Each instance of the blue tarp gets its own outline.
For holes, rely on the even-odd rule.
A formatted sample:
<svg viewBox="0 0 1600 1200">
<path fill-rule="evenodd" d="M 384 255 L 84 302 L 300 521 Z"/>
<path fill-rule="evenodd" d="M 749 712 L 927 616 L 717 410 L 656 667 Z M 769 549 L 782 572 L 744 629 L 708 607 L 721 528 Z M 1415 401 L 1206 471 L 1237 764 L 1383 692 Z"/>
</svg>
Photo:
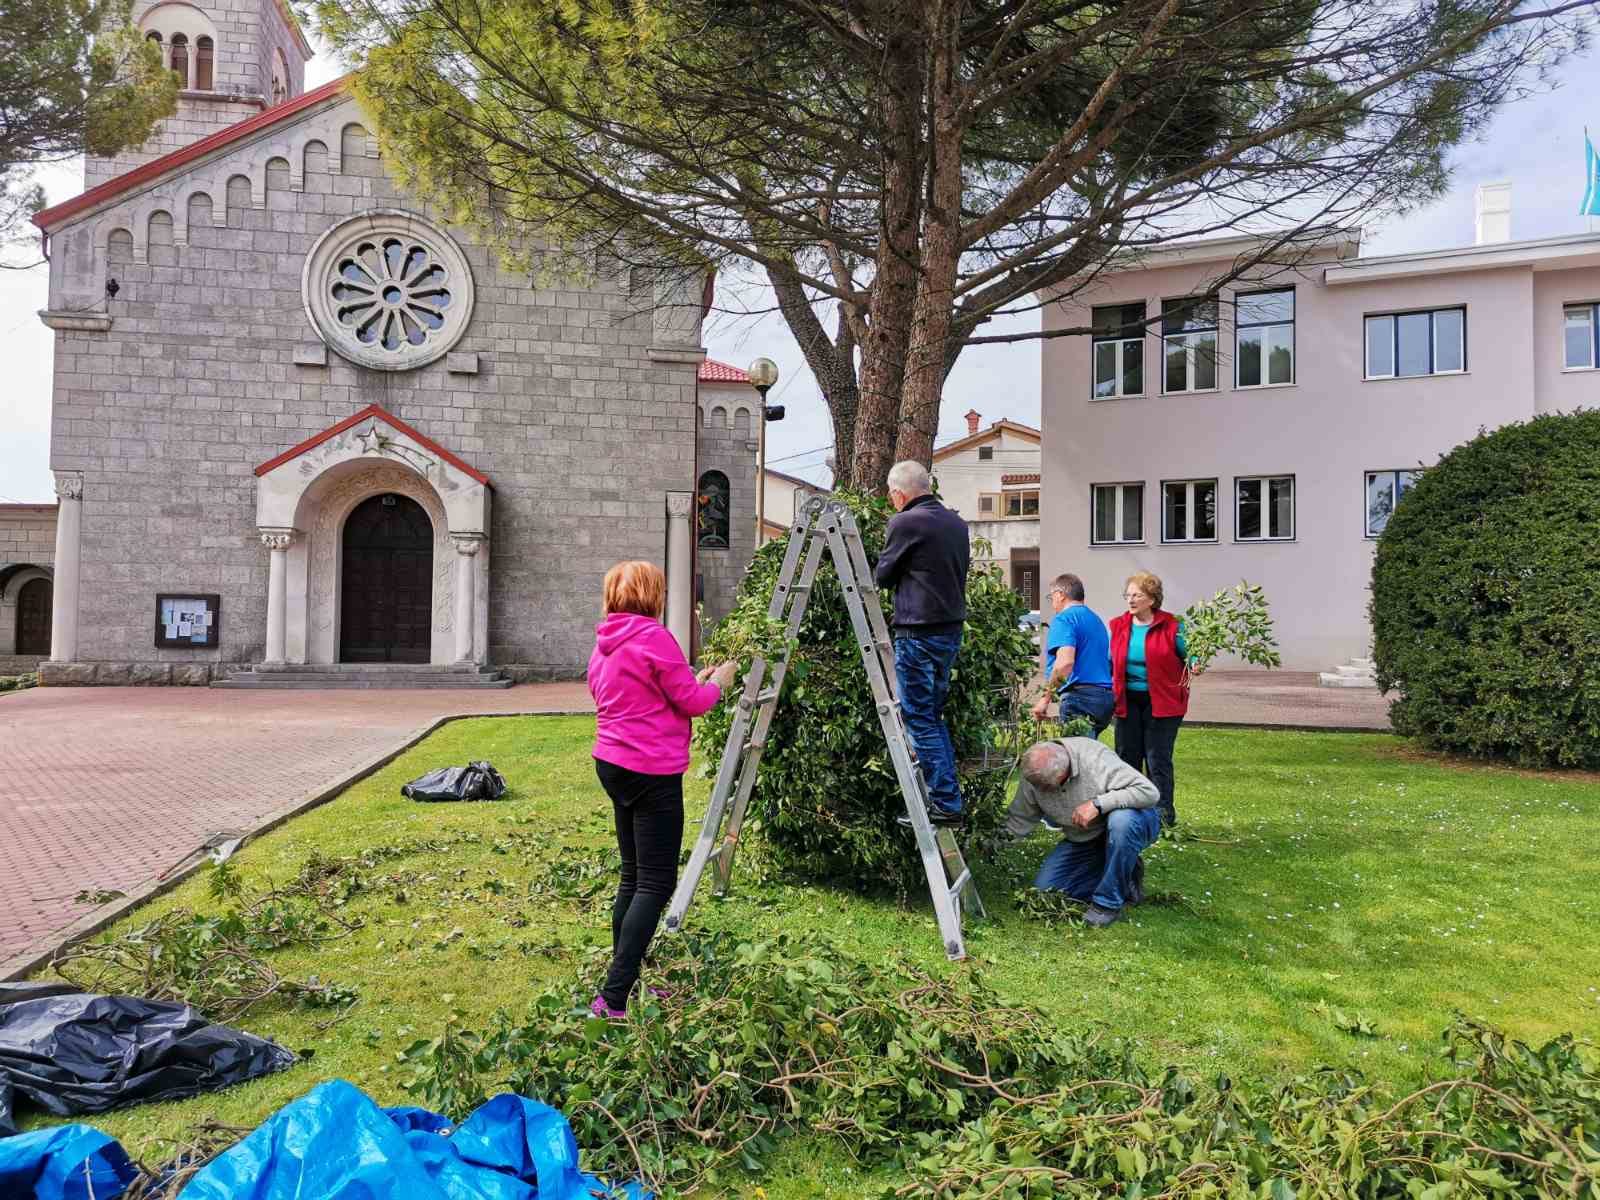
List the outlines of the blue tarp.
<svg viewBox="0 0 1600 1200">
<path fill-rule="evenodd" d="M 195 1175 L 180 1192 L 180 1200 L 365 1200 L 386 1196 L 413 1200 L 587 1200 L 599 1194 L 649 1200 L 636 1183 L 609 1191 L 602 1181 L 579 1170 L 577 1143 L 563 1114 L 546 1104 L 509 1093 L 488 1101 L 452 1130 L 446 1118 L 420 1108 L 383 1109 L 352 1084 L 334 1079 L 285 1106 Z M 96 1130 L 78 1124 L 0 1140 L 0 1196 L 8 1200 L 116 1200 L 134 1177 L 121 1146 Z M 86 1169 L 100 1170 L 91 1193 L 83 1181 Z M 117 1173 L 117 1164 L 126 1165 L 126 1176 Z"/>
<path fill-rule="evenodd" d="M 0 1198 L 7 1200 L 110 1200 L 122 1194 L 139 1174 L 120 1144 L 102 1132 L 82 1124 L 71 1124 L 0 1138 Z"/>
</svg>

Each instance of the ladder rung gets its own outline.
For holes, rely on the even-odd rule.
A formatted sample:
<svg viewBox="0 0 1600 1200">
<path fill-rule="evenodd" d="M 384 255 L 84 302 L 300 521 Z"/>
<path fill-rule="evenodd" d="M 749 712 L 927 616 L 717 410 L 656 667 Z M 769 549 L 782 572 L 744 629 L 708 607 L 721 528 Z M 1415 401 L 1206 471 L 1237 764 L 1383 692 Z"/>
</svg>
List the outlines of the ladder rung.
<svg viewBox="0 0 1600 1200">
<path fill-rule="evenodd" d="M 949 889 L 950 894 L 953 898 L 958 897 L 960 892 L 966 887 L 971 877 L 970 869 L 964 869 L 955 881 L 952 882 Z"/>
<path fill-rule="evenodd" d="M 758 706 L 766 704 L 777 698 L 779 692 L 779 688 L 771 688 L 757 694 L 755 703 Z"/>
</svg>

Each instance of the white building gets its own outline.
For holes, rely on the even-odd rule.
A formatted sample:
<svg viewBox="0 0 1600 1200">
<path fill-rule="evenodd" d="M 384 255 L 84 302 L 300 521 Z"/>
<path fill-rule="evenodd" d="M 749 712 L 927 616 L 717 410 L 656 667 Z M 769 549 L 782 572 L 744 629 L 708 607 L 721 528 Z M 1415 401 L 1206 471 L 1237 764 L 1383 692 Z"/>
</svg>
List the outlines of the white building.
<svg viewBox="0 0 1600 1200">
<path fill-rule="evenodd" d="M 974 564 L 1000 563 L 1009 580 L 1033 610 L 1040 608 L 1040 557 L 1041 431 L 1008 419 L 1001 419 L 980 430 L 981 413 L 966 412 L 967 435 L 933 451 L 933 474 L 941 502 L 966 518 L 975 545 Z"/>
</svg>

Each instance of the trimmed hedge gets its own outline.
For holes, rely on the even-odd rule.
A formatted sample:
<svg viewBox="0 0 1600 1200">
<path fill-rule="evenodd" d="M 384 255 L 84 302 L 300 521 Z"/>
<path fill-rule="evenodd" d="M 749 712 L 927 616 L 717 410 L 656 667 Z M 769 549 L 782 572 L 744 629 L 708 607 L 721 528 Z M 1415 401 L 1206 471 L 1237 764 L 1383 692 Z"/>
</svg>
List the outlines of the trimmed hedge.
<svg viewBox="0 0 1600 1200">
<path fill-rule="evenodd" d="M 1546 416 L 1484 433 L 1455 449 L 1426 471 L 1398 505 L 1376 547 L 1370 608 L 1379 686 L 1400 693 L 1390 709 L 1395 730 L 1441 749 L 1535 766 L 1600 767 L 1600 410 Z"/>
</svg>

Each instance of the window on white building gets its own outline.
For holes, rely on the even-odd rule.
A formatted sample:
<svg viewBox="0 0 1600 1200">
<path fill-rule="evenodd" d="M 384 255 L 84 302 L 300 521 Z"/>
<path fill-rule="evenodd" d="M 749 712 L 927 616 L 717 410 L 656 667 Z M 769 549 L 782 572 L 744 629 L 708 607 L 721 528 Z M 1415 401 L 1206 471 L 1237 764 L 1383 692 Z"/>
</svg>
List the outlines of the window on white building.
<svg viewBox="0 0 1600 1200">
<path fill-rule="evenodd" d="M 1419 473 L 1414 470 L 1384 470 L 1365 473 L 1365 520 L 1366 538 L 1376 538 L 1383 532 L 1398 501 L 1412 486 Z"/>
<path fill-rule="evenodd" d="M 979 511 L 980 515 L 989 516 L 993 516 L 996 509 L 996 496 L 992 494 L 987 494 L 979 496 Z"/>
<path fill-rule="evenodd" d="M 1163 301 L 1162 324 L 1164 355 L 1164 390 L 1168 394 L 1212 390 L 1217 387 L 1218 304 L 1214 296 Z"/>
<path fill-rule="evenodd" d="M 977 455 L 979 461 L 992 461 L 994 457 L 994 448 L 992 445 L 978 446 Z"/>
<path fill-rule="evenodd" d="M 1144 367 L 1143 363 L 1145 304 L 1141 301 L 1136 303 L 1094 307 L 1092 311 L 1092 346 L 1093 368 L 1092 396 L 1097 399 L 1142 395 L 1144 391 Z"/>
<path fill-rule="evenodd" d="M 1037 517 L 1039 513 L 1039 492 L 1034 490 L 1003 493 L 1004 507 L 1004 515 L 1008 517 Z"/>
<path fill-rule="evenodd" d="M 1292 540 L 1295 535 L 1295 478 L 1291 475 L 1278 476 L 1244 477 L 1236 479 L 1236 506 L 1235 541 L 1276 540 Z"/>
<path fill-rule="evenodd" d="M 1236 386 L 1242 388 L 1290 384 L 1295 382 L 1294 362 L 1295 348 L 1295 294 L 1293 288 L 1240 294 L 1236 298 Z"/>
<path fill-rule="evenodd" d="M 1600 366 L 1600 304 L 1567 305 L 1564 310 L 1564 367 L 1571 370 L 1594 369 Z"/>
<path fill-rule="evenodd" d="M 1377 379 L 1420 376 L 1434 374 L 1460 373 L 1465 370 L 1465 310 L 1459 307 L 1438 310 L 1368 316 L 1365 321 L 1366 379 Z"/>
<path fill-rule="evenodd" d="M 188 58 L 188 39 L 182 32 L 172 35 L 170 43 L 170 52 L 169 65 L 172 72 L 178 76 L 178 85 L 181 90 L 190 88 Z"/>
<path fill-rule="evenodd" d="M 1092 545 L 1143 542 L 1143 483 L 1114 483 L 1092 485 Z"/>
<path fill-rule="evenodd" d="M 1169 543 L 1210 542 L 1217 540 L 1217 479 L 1212 479 L 1163 481 L 1163 511 L 1162 540 Z"/>
</svg>

